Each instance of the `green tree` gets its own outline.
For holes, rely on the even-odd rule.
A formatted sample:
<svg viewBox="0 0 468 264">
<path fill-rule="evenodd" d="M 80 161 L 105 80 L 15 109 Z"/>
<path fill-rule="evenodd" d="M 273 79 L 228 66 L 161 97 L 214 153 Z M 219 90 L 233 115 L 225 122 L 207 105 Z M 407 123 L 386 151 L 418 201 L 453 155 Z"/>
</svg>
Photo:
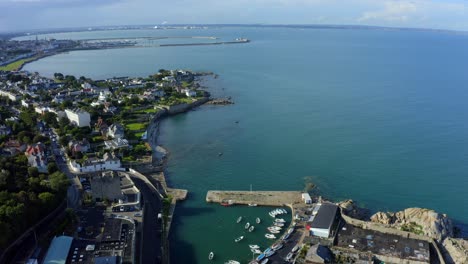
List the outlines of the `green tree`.
<svg viewBox="0 0 468 264">
<path fill-rule="evenodd" d="M 65 192 L 68 187 L 70 183 L 69 179 L 67 178 L 65 174 L 58 171 L 55 172 L 49 175 L 49 180 L 50 188 L 58 193 Z"/>
<path fill-rule="evenodd" d="M 40 175 L 39 174 L 38 168 L 34 167 L 29 167 L 28 169 L 28 173 L 29 177 L 33 177 L 36 178 Z"/>
<path fill-rule="evenodd" d="M 49 164 L 48 162 L 47 169 L 49 174 L 51 174 L 57 171 L 58 171 L 58 167 L 56 163 L 54 162 L 50 162 Z"/>
<path fill-rule="evenodd" d="M 46 208 L 51 209 L 55 203 L 55 197 L 52 193 L 48 192 L 43 192 L 38 195 L 38 197 L 42 205 Z"/>
</svg>

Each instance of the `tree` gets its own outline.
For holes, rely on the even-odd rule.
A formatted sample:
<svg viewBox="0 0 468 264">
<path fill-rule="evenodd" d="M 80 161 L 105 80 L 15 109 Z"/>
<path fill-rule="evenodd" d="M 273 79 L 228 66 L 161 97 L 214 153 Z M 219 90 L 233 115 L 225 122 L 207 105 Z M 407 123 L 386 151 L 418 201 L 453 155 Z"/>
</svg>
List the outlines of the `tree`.
<svg viewBox="0 0 468 264">
<path fill-rule="evenodd" d="M 28 169 L 28 173 L 29 177 L 33 177 L 35 178 L 39 176 L 39 173 L 38 168 L 34 167 L 29 167 Z"/>
<path fill-rule="evenodd" d="M 64 79 L 64 75 L 61 73 L 54 73 L 54 78 L 58 80 L 63 80 Z"/>
<path fill-rule="evenodd" d="M 51 112 L 45 112 L 43 116 L 42 115 L 42 120 L 49 125 L 55 128 L 57 128 L 58 127 L 57 116 L 55 113 Z"/>
<path fill-rule="evenodd" d="M 38 195 L 38 197 L 41 203 L 44 207 L 49 209 L 52 208 L 55 202 L 55 197 L 52 193 L 48 192 L 43 192 Z"/>
<path fill-rule="evenodd" d="M 48 173 L 51 174 L 57 171 L 58 171 L 58 167 L 56 163 L 54 162 L 50 162 L 47 166 Z"/>
<path fill-rule="evenodd" d="M 49 180 L 50 188 L 58 193 L 65 192 L 68 187 L 70 183 L 69 179 L 67 178 L 65 174 L 58 171 L 55 172 L 49 175 Z"/>
</svg>

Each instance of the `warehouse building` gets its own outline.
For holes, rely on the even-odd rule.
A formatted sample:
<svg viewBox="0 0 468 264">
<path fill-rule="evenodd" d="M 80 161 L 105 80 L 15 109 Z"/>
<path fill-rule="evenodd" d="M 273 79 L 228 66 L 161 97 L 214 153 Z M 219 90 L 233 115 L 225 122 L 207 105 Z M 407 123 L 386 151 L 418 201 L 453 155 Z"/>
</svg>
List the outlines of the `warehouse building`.
<svg viewBox="0 0 468 264">
<path fill-rule="evenodd" d="M 332 231 L 338 222 L 339 216 L 338 210 L 338 206 L 334 204 L 330 203 L 324 203 L 322 204 L 317 204 L 316 207 L 319 206 L 316 215 L 311 218 L 311 222 L 309 225 L 310 234 L 317 237 L 328 238 L 332 232 Z"/>
</svg>

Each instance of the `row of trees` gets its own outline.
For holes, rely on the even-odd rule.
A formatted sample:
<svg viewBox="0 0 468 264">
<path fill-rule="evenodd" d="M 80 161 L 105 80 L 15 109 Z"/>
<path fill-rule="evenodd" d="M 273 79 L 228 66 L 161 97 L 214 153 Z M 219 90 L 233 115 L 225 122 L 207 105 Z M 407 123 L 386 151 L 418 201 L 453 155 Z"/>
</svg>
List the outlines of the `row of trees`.
<svg viewBox="0 0 468 264">
<path fill-rule="evenodd" d="M 4 248 L 29 227 L 33 225 L 59 205 L 61 201 L 65 198 L 67 188 L 69 184 L 68 178 L 62 173 L 58 171 L 56 165 L 52 164 L 49 169 L 51 173 L 48 175 L 39 173 L 36 168 L 28 168 L 27 157 L 22 154 L 15 157 L 0 157 L 0 248 Z"/>
</svg>

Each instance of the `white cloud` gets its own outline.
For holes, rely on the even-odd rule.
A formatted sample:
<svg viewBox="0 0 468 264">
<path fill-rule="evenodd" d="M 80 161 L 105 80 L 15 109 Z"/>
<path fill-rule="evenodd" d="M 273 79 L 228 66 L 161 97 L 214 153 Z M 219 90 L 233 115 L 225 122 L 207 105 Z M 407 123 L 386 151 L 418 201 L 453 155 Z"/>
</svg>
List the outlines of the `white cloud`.
<svg viewBox="0 0 468 264">
<path fill-rule="evenodd" d="M 376 23 L 409 25 L 411 21 L 413 26 L 426 21 L 430 21 L 434 18 L 443 19 L 443 17 L 448 18 L 456 16 L 466 19 L 466 4 L 462 2 L 446 2 L 434 0 L 387 0 L 383 1 L 374 1 L 378 4 L 378 8 L 374 10 L 364 12 L 356 21 L 363 23 L 362 22 Z"/>
<path fill-rule="evenodd" d="M 418 7 L 415 2 L 399 1 L 386 1 L 382 10 L 372 11 L 366 12 L 357 20 L 362 22 L 365 21 L 380 20 L 392 22 L 396 22 L 400 21 L 401 22 L 408 21 L 412 15 L 414 15 L 418 11 Z"/>
</svg>

